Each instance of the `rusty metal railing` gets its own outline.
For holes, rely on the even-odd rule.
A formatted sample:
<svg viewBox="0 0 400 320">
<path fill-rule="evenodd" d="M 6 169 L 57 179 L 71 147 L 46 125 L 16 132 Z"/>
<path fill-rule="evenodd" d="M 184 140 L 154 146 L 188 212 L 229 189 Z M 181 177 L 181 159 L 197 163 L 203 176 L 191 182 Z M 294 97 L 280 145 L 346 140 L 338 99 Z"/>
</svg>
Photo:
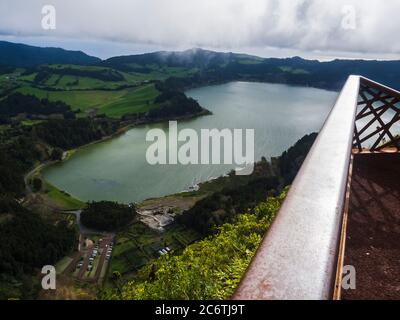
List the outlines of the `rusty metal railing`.
<svg viewBox="0 0 400 320">
<path fill-rule="evenodd" d="M 396 136 L 388 130 L 399 120 L 400 115 L 396 105 L 400 96 L 399 92 L 359 76 L 350 76 L 343 88 L 334 106 L 292 185 L 284 202 L 275 220 L 263 240 L 232 299 L 332 299 L 338 265 L 339 245 L 341 237 L 342 219 L 348 180 L 350 159 L 353 148 L 368 148 L 362 145 L 373 140 L 370 149 L 374 150 L 382 144 L 384 134 L 388 136 L 390 142 L 395 142 Z M 389 109 L 395 112 L 389 119 L 383 116 Z M 368 116 L 373 116 L 374 121 L 369 120 L 365 122 Z M 380 128 L 372 126 L 377 122 Z M 361 126 L 358 131 L 356 124 Z"/>
</svg>

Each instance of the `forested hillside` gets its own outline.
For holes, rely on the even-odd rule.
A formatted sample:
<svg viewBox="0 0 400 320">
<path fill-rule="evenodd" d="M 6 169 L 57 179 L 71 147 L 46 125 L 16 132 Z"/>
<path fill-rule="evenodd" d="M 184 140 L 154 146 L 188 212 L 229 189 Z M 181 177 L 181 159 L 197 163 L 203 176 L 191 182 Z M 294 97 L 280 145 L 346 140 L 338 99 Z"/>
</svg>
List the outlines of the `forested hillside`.
<svg viewBox="0 0 400 320">
<path fill-rule="evenodd" d="M 287 58 L 262 58 L 250 55 L 216 52 L 199 49 L 192 49 L 187 51 L 177 52 L 158 52 L 146 54 L 111 58 L 99 64 L 122 70 L 128 70 L 132 66 L 143 66 L 152 65 L 187 68 L 194 68 L 198 71 L 192 77 L 172 77 L 169 84 L 176 88 L 185 88 L 208 84 L 239 80 L 257 81 L 306 86 L 334 90 L 340 89 L 349 75 L 354 74 L 372 78 L 377 81 L 395 88 L 400 88 L 400 61 L 348 60 L 335 60 L 324 62 L 316 60 L 307 60 L 299 57 Z"/>
<path fill-rule="evenodd" d="M 75 230 L 67 226 L 65 222 L 61 222 L 55 226 L 45 221 L 35 213 L 23 207 L 14 200 L 2 194 L 0 198 L 0 300 L 15 298 L 31 299 L 35 298 L 40 285 L 39 280 L 32 276 L 45 265 L 53 265 L 73 248 L 75 241 Z"/>
<path fill-rule="evenodd" d="M 315 133 L 305 136 L 297 142 L 280 156 L 273 159 L 271 164 L 263 159 L 255 165 L 254 172 L 248 176 L 236 176 L 233 172 L 227 177 L 219 177 L 220 183 L 224 185 L 223 189 L 212 194 L 199 201 L 182 215 L 177 218 L 177 221 L 195 230 L 204 235 L 208 235 L 214 232 L 216 227 L 224 223 L 232 221 L 237 214 L 255 206 L 260 202 L 270 195 L 275 195 L 281 191 L 284 187 L 291 184 L 302 164 L 317 135 L 318 134 Z"/>
<path fill-rule="evenodd" d="M 22 67 L 44 64 L 58 63 L 73 64 L 91 64 L 100 61 L 100 59 L 86 54 L 81 51 L 71 51 L 58 48 L 44 48 L 22 44 L 0 41 L 0 65 L 6 65 Z"/>
</svg>

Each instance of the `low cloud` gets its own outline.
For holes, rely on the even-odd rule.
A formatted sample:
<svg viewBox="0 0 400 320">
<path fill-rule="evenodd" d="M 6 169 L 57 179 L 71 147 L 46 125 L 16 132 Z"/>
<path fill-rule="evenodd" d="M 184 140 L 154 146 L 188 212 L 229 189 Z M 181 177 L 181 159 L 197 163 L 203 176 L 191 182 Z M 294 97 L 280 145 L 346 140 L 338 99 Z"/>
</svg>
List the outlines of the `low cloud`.
<svg viewBox="0 0 400 320">
<path fill-rule="evenodd" d="M 397 35 L 400 25 L 397 15 L 400 10 L 400 0 L 337 0 L 333 1 L 321 0 L 116 0 L 74 0 L 68 1 L 62 0 L 42 1 L 2 0 L 0 4 L 0 36 L 33 37 L 38 36 L 63 38 L 88 39 L 99 41 L 111 41 L 131 43 L 139 43 L 176 48 L 197 46 L 240 50 L 240 48 L 258 48 L 267 47 L 307 51 L 315 51 L 400 54 L 400 41 Z M 41 25 L 41 7 L 47 4 L 55 5 L 57 15 L 57 30 L 42 30 Z"/>
</svg>

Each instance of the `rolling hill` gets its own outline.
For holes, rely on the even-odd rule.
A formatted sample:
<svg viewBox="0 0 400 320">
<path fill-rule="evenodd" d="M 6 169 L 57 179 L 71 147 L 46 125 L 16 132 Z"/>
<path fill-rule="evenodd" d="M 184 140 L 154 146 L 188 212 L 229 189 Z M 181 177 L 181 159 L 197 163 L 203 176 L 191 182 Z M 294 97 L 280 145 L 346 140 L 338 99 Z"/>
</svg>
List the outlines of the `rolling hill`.
<svg viewBox="0 0 400 320">
<path fill-rule="evenodd" d="M 86 54 L 81 51 L 72 51 L 59 48 L 50 48 L 52 47 L 45 48 L 21 44 L 13 43 L 5 41 L 0 41 L 0 65 L 3 65 L 19 67 L 29 67 L 44 64 L 53 64 L 57 63 L 62 64 L 76 64 L 80 65 L 93 64 L 99 62 L 100 58 L 93 57 Z"/>
<path fill-rule="evenodd" d="M 264 58 L 243 54 L 217 52 L 200 49 L 191 49 L 186 51 L 176 52 L 167 52 L 163 51 L 137 55 L 114 57 L 101 62 L 101 65 L 124 71 L 149 72 L 149 68 L 173 67 L 197 70 L 197 74 L 188 81 L 178 84 L 183 87 L 188 87 L 216 82 L 223 82 L 236 80 L 268 82 L 307 86 L 333 90 L 339 90 L 343 85 L 349 74 L 359 74 L 396 88 L 400 88 L 400 61 L 356 60 L 342 60 L 338 59 L 326 62 L 321 62 L 317 60 L 308 60 L 300 57 L 284 58 Z"/>
</svg>

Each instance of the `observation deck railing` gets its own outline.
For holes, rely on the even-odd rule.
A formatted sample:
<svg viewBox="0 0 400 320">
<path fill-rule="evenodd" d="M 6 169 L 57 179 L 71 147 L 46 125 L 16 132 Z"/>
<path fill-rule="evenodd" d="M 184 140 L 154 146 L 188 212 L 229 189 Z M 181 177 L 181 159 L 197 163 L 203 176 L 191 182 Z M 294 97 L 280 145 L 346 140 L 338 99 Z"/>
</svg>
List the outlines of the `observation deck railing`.
<svg viewBox="0 0 400 320">
<path fill-rule="evenodd" d="M 265 236 L 233 297 L 237 299 L 330 299 L 340 297 L 341 268 L 343 261 L 343 237 L 345 223 L 344 218 L 349 196 L 349 179 L 351 172 L 353 154 L 363 152 L 378 152 L 383 148 L 398 147 L 400 128 L 400 108 L 398 104 L 400 100 L 400 92 L 363 77 L 351 75 L 347 80 L 335 104 L 293 183 L 283 204 L 275 220 Z"/>
</svg>

